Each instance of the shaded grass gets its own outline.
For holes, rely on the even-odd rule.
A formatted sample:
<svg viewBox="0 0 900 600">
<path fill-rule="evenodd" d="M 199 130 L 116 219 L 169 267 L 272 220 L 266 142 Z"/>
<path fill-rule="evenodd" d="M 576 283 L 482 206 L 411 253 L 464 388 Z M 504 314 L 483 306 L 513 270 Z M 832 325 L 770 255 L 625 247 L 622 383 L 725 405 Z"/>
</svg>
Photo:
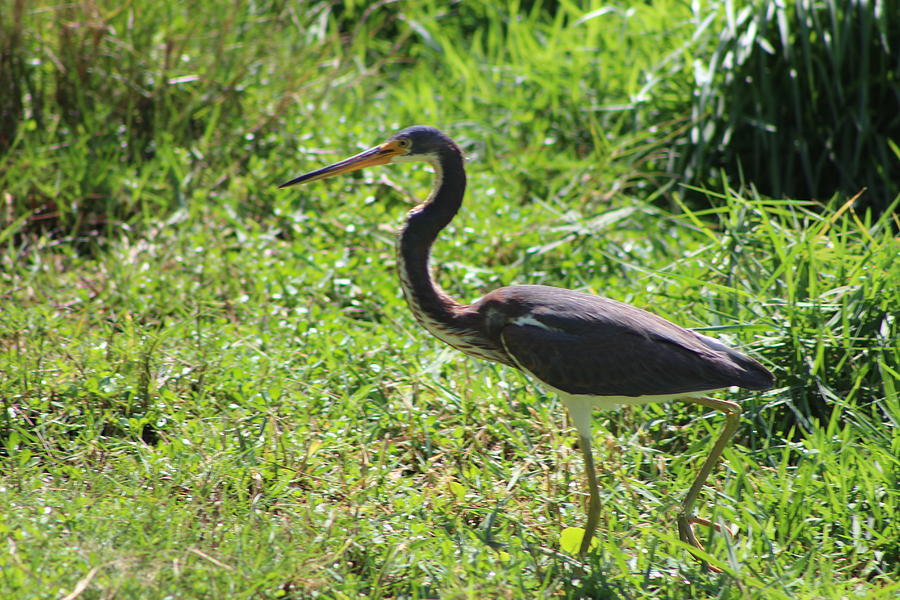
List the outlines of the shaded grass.
<svg viewBox="0 0 900 600">
<path fill-rule="evenodd" d="M 733 181 L 752 181 L 757 188 L 774 197 L 822 198 L 840 191 L 848 195 L 858 194 L 857 205 L 885 212 L 900 190 L 896 183 L 899 173 L 895 139 L 900 135 L 900 120 L 896 115 L 898 81 L 899 66 L 894 49 L 900 44 L 900 13 L 867 2 L 812 2 L 805 0 L 775 3 L 724 2 L 729 19 L 709 60 L 698 63 L 695 76 L 697 87 L 693 111 L 695 117 L 689 143 L 684 145 L 679 161 L 689 181 L 704 183 L 720 169 L 726 169 Z"/>
</svg>

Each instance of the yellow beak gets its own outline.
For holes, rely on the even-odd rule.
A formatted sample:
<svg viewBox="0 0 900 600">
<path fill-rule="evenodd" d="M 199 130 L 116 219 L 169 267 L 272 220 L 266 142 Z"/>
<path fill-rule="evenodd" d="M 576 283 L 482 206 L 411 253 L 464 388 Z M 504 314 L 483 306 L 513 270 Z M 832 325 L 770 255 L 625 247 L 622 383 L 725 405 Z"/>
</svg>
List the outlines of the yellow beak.
<svg viewBox="0 0 900 600">
<path fill-rule="evenodd" d="M 405 154 L 405 150 L 395 141 L 390 141 L 379 145 L 347 159 L 300 176 L 287 182 L 280 184 L 278 188 L 285 188 L 296 184 L 314 181 L 361 169 L 366 167 L 390 163 L 394 157 Z"/>
</svg>

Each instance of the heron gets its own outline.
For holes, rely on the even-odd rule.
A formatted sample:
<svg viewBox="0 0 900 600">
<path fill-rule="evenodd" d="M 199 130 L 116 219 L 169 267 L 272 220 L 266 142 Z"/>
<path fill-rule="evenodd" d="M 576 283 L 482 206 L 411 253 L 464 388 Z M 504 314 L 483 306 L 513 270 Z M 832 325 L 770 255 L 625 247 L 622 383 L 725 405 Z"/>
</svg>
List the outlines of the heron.
<svg viewBox="0 0 900 600">
<path fill-rule="evenodd" d="M 521 370 L 563 401 L 578 435 L 586 472 L 589 496 L 586 523 L 578 552 L 583 556 L 589 551 L 602 509 L 591 446 L 592 410 L 669 401 L 693 403 L 724 413 L 725 424 L 681 503 L 676 519 L 680 539 L 691 547 L 703 550 L 692 525 L 717 526 L 693 513 L 701 489 L 740 423 L 741 409 L 738 403 L 711 397 L 710 393 L 735 386 L 751 390 L 766 390 L 775 383 L 772 374 L 758 362 L 712 338 L 681 327 L 657 315 L 631 305 L 589 293 L 541 285 L 519 285 L 497 288 L 469 305 L 452 298 L 433 279 L 429 265 L 432 246 L 438 236 L 460 210 L 466 188 L 464 157 L 456 142 L 435 127 L 413 125 L 380 144 L 344 160 L 284 182 L 278 188 L 316 181 L 376 165 L 420 161 L 429 163 L 434 171 L 434 185 L 428 197 L 409 212 L 397 238 L 397 263 L 402 292 L 417 322 L 435 337 L 466 354 Z"/>
</svg>

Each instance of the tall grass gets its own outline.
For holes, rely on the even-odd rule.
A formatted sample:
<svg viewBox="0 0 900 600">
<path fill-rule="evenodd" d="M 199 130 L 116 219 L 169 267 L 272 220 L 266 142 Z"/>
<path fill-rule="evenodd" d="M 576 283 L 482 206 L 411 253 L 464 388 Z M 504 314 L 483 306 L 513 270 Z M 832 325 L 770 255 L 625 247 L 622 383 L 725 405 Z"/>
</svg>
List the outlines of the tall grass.
<svg viewBox="0 0 900 600">
<path fill-rule="evenodd" d="M 734 181 L 751 182 L 769 196 L 820 199 L 839 193 L 858 196 L 858 206 L 884 211 L 900 193 L 900 153 L 897 146 L 900 128 L 900 12 L 880 2 L 818 2 L 810 0 L 793 0 L 786 2 L 724 3 L 728 19 L 716 48 L 708 59 L 696 61 L 697 92 L 693 110 L 693 125 L 679 165 L 689 180 L 702 185 L 717 177 L 719 169 L 726 169 Z"/>
<path fill-rule="evenodd" d="M 354 117 L 337 138 L 318 131 L 314 144 L 347 144 L 365 129 L 383 131 L 421 120 L 455 125 L 458 138 L 475 140 L 502 155 L 564 148 L 579 158 L 593 156 L 597 171 L 616 168 L 634 174 L 626 180 L 642 185 L 643 159 L 668 133 L 646 136 L 647 127 L 672 114 L 670 83 L 658 74 L 670 58 L 635 48 L 645 31 L 654 31 L 661 51 L 675 51 L 690 30 L 690 21 L 663 19 L 663 11 L 641 8 L 589 11 L 563 3 L 553 15 L 539 3 L 526 10 L 483 1 L 446 6 L 440 3 L 333 5 L 327 2 L 256 3 L 248 10 L 235 3 L 208 3 L 188 9 L 162 2 L 138 16 L 138 6 L 99 2 L 34 8 L 13 2 L 17 17 L 8 21 L 10 52 L 17 66 L 16 87 L 6 88 L 0 101 L 13 118 L 4 131 L 0 182 L 11 195 L 18 215 L 30 210 L 29 223 L 46 225 L 59 233 L 104 233 L 183 206 L 195 195 L 224 189 L 238 169 L 271 156 L 278 160 L 310 145 L 309 131 L 322 129 L 314 116 L 337 105 Z M 607 138 L 623 135 L 634 140 L 613 162 Z M 563 171 L 525 174 L 540 197 L 542 181 Z M 680 3 L 672 3 L 667 13 L 693 19 Z M 608 57 L 629 52 L 627 71 Z M 391 118 L 387 120 L 372 106 L 391 107 Z"/>
<path fill-rule="evenodd" d="M 322 79 L 315 69 L 296 69 L 294 56 L 304 56 L 304 64 L 327 63 L 341 53 L 341 41 L 327 17 L 329 3 L 290 5 L 263 2 L 249 5 L 221 2 L 179 6 L 171 3 L 133 4 L 91 2 L 38 6 L 10 2 L 13 19 L 4 20 L 7 59 L 16 83 L 0 92 L 0 104 L 6 117 L 0 137 L 0 182 L 15 204 L 16 214 L 31 212 L 30 224 L 48 223 L 54 235 L 73 233 L 106 236 L 126 225 L 185 206 L 195 193 L 220 190 L 252 156 L 265 154 L 281 133 L 281 116 L 304 92 Z M 329 87 L 320 87 L 303 102 L 327 102 Z M 340 64 L 333 64 L 337 76 L 344 70 Z"/>
<path fill-rule="evenodd" d="M 753 194 L 748 198 L 728 192 L 717 200 L 727 206 L 727 210 L 712 209 L 720 225 L 716 235 L 723 247 L 717 282 L 737 291 L 753 286 L 748 292 L 770 298 L 765 308 L 756 307 L 757 316 L 764 313 L 767 333 L 758 340 L 770 360 L 785 370 L 779 381 L 787 393 L 767 411 L 767 430 L 783 435 L 793 430 L 809 433 L 816 426 L 829 421 L 832 413 L 852 406 L 853 416 L 875 431 L 884 416 L 892 413 L 895 394 L 891 364 L 900 364 L 900 333 L 896 317 L 900 312 L 900 297 L 895 288 L 900 271 L 893 260 L 898 249 L 891 209 L 876 219 L 853 212 L 853 197 L 826 209 L 807 202 L 787 204 Z M 738 310 L 733 295 L 710 292 L 710 310 L 734 315 Z M 687 212 L 699 221 L 707 214 Z"/>
</svg>

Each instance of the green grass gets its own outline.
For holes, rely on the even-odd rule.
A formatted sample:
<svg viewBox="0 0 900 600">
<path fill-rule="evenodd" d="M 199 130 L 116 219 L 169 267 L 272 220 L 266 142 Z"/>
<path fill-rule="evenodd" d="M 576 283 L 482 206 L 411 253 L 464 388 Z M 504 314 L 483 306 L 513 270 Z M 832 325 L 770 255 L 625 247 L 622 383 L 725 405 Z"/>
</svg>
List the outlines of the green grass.
<svg viewBox="0 0 900 600">
<path fill-rule="evenodd" d="M 775 4 L 727 2 L 725 10 L 731 15 L 709 60 L 696 70 L 695 122 L 690 136 L 695 143 L 684 146 L 679 167 L 691 181 L 705 183 L 718 167 L 754 183 L 756 188 L 774 196 L 819 198 L 840 190 L 848 195 L 860 193 L 856 205 L 885 209 L 899 193 L 900 161 L 895 140 L 900 139 L 900 115 L 883 109 L 893 104 L 900 74 L 893 49 L 900 45 L 900 13 L 866 2 L 818 2 L 814 0 L 792 0 Z"/>
<path fill-rule="evenodd" d="M 668 141 L 687 124 L 692 62 L 712 48 L 724 14 L 674 1 L 645 6 L 557 3 L 391 3 L 369 11 L 366 4 L 203 3 L 188 13 L 171 2 L 58 6 L 4 1 L 3 28 L 18 6 L 25 81 L 46 104 L 21 107 L 23 117 L 0 159 L 0 399 L 0 598 L 663 598 L 888 599 L 900 593 L 900 464 L 899 242 L 890 209 L 879 220 L 855 213 L 843 196 L 812 203 L 773 199 L 725 184 L 708 192 L 711 209 L 683 207 L 683 192 L 661 168 Z M 698 505 L 699 514 L 736 529 L 736 538 L 700 531 L 719 576 L 705 571 L 678 540 L 674 519 L 678 504 L 722 423 L 721 416 L 674 403 L 596 414 L 594 442 L 604 506 L 597 548 L 583 565 L 559 548 L 561 530 L 583 524 L 586 493 L 582 459 L 562 405 L 516 371 L 464 357 L 421 332 L 404 305 L 394 271 L 393 231 L 430 182 L 426 169 L 401 165 L 284 192 L 274 186 L 290 176 L 342 157 L 417 121 L 439 125 L 460 141 L 469 156 L 470 196 L 434 250 L 439 279 L 447 290 L 466 301 L 510 283 L 540 283 L 588 290 L 630 302 L 739 346 L 773 368 L 779 385 L 767 393 L 741 396 L 745 419 Z M 67 113 L 52 69 L 65 27 L 81 35 L 93 61 Z M 125 125 L 139 102 L 151 102 L 153 119 Z"/>
</svg>

